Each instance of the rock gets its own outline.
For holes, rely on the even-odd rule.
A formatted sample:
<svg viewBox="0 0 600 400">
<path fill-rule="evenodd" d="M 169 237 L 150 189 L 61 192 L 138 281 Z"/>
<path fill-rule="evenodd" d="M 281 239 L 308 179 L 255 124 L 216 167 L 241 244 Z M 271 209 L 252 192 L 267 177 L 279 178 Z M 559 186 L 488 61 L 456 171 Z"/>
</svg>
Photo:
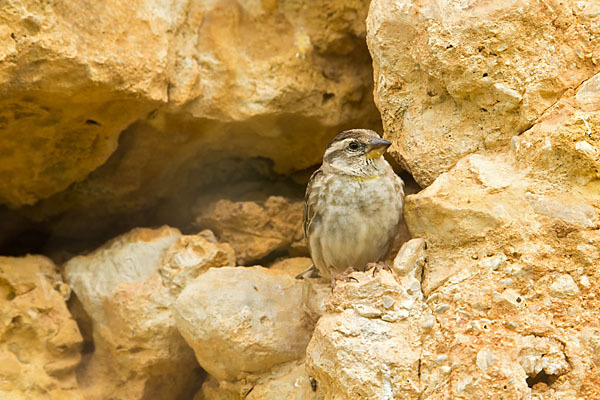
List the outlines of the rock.
<svg viewBox="0 0 600 400">
<path fill-rule="evenodd" d="M 262 203 L 248 201 L 244 202 L 234 202 L 227 200 L 220 200 L 203 210 L 196 220 L 196 226 L 213 230 L 221 240 L 230 243 L 236 252 L 238 263 L 244 265 L 259 261 L 273 253 L 288 251 L 294 242 L 303 242 L 303 235 L 301 226 L 303 202 L 299 200 L 293 201 L 282 197 L 272 196 Z"/>
<path fill-rule="evenodd" d="M 598 118 L 598 111 L 584 111 L 577 106 L 577 98 L 578 94 L 589 87 L 582 85 L 575 93 L 569 92 L 549 110 L 533 127 L 511 141 L 511 152 L 520 168 L 530 170 L 530 175 L 541 180 L 552 180 L 564 186 L 570 183 L 582 188 L 577 192 L 569 192 L 570 196 L 580 195 L 574 203 L 578 223 L 584 222 L 588 224 L 595 224 L 595 213 L 580 203 L 586 202 L 586 197 L 595 193 L 595 182 L 599 177 L 600 160 L 597 155 L 599 146 L 596 142 L 596 138 L 591 134 L 600 130 L 600 122 Z M 556 213 L 558 208 L 569 198 L 558 199 L 559 204 L 549 208 L 549 213 Z M 567 203 L 567 211 L 571 205 Z M 548 171 L 553 171 L 549 176 Z M 569 209 L 568 213 L 573 214 Z"/>
<path fill-rule="evenodd" d="M 421 292 L 410 294 L 386 270 L 373 275 L 369 272 L 352 274 L 359 282 L 342 283 L 337 285 L 332 296 L 327 301 L 327 313 L 320 319 L 307 349 L 306 363 L 309 373 L 317 382 L 317 392 L 322 394 L 325 399 L 354 399 L 358 398 L 387 399 L 398 398 L 415 399 L 420 398 L 421 386 L 418 372 L 422 345 L 422 323 L 430 314 L 423 305 Z M 400 253 L 413 255 L 407 248 L 415 245 L 406 243 Z M 410 311 L 400 308 L 405 303 L 411 303 Z M 406 274 L 412 278 L 417 265 L 413 265 L 412 270 Z M 404 260 L 398 260 L 394 264 L 409 264 Z M 404 316 L 391 317 L 396 314 Z"/>
<path fill-rule="evenodd" d="M 485 237 L 488 233 L 501 226 L 513 216 L 522 213 L 522 201 L 519 196 L 507 191 L 503 191 L 495 195 L 496 189 L 489 190 L 479 183 L 488 180 L 487 176 L 490 162 L 476 155 L 466 157 L 457 164 L 456 169 L 462 175 L 454 174 L 444 174 L 425 190 L 416 195 L 407 196 L 405 218 L 412 236 L 427 238 L 428 241 L 441 240 L 459 244 Z M 512 174 L 516 176 L 520 175 L 506 160 L 498 159 L 494 162 L 496 170 L 504 170 L 503 174 Z M 501 197 L 512 196 L 506 201 L 501 202 L 483 201 L 481 199 L 494 196 Z M 453 187 L 461 186 L 461 199 L 456 196 L 451 196 Z M 514 185 L 522 186 L 521 181 L 517 180 Z M 465 208 L 464 204 L 470 205 Z"/>
<path fill-rule="evenodd" d="M 156 229 L 139 228 L 115 239 L 89 255 L 72 258 L 64 267 L 66 277 L 81 304 L 92 320 L 95 350 L 91 358 L 83 365 L 80 375 L 80 384 L 87 398 L 167 399 L 190 396 L 196 391 L 201 381 L 201 371 L 195 360 L 194 354 L 176 328 L 172 310 L 178 293 L 186 287 L 187 281 L 195 278 L 208 269 L 233 264 L 234 254 L 229 245 L 217 243 L 210 231 L 184 237 L 177 229 L 166 227 Z"/>
<path fill-rule="evenodd" d="M 84 305 L 85 310 L 93 320 L 102 323 L 106 322 L 104 300 L 120 283 L 145 281 L 158 271 L 162 255 L 181 235 L 179 230 L 165 226 L 157 230 L 138 228 L 114 239 L 95 251 L 92 255 L 73 257 L 64 267 L 64 274 L 70 286 Z"/>
<path fill-rule="evenodd" d="M 208 230 L 194 236 L 180 236 L 163 254 L 160 264 L 159 272 L 161 276 L 163 284 L 169 289 L 172 296 L 177 297 L 187 284 L 209 269 L 224 266 L 231 266 L 235 265 L 235 253 L 229 244 L 225 243 L 218 243 L 212 232 Z"/>
<path fill-rule="evenodd" d="M 530 203 L 535 213 L 552 218 L 561 220 L 567 223 L 579 225 L 588 228 L 596 226 L 597 222 L 597 217 L 595 209 L 590 205 L 583 202 L 574 203 L 572 196 L 566 197 L 564 202 L 544 196 L 531 194 L 527 193 L 526 198 Z"/>
<path fill-rule="evenodd" d="M 47 257 L 30 255 L 22 258 L 0 257 L 0 397 L 8 399 L 21 399 L 38 398 L 80 400 L 85 398 L 77 387 L 75 371 L 81 361 L 82 337 L 76 323 L 71 317 L 64 298 L 68 293 L 68 289 L 57 274 L 56 266 Z"/>
<path fill-rule="evenodd" d="M 80 181 L 105 162 L 118 146 L 119 133 L 167 99 L 167 81 L 164 73 L 168 63 L 166 50 L 169 40 L 167 32 L 173 25 L 176 15 L 166 7 L 154 7 L 150 4 L 131 3 L 126 5 L 115 3 L 110 12 L 99 5 L 67 4 L 55 8 L 17 3 L 1 10 L 3 22 L 0 50 L 0 85 L 3 95 L 0 128 L 5 134 L 0 146 L 0 151 L 6 161 L 0 168 L 0 172 L 5 178 L 0 186 L 0 202 L 15 207 L 32 204 L 66 189 L 75 182 Z M 127 15 L 132 16 L 126 25 L 121 23 Z"/>
<path fill-rule="evenodd" d="M 543 337 L 529 336 L 525 337 L 519 353 L 519 362 L 529 377 L 534 378 L 543 371 L 546 375 L 550 376 L 554 379 L 569 372 L 571 368 L 567 360 L 563 349 L 563 345 L 557 340 Z"/>
<path fill-rule="evenodd" d="M 416 239 L 412 239 L 403 244 L 400 250 L 396 256 L 392 267 L 394 272 L 399 275 L 405 275 L 412 272 L 414 274 L 413 278 L 420 280 L 422 271 L 425 261 L 424 256 L 426 245 L 425 240 L 418 238 Z"/>
<path fill-rule="evenodd" d="M 571 276 L 567 274 L 560 274 L 549 287 L 549 292 L 551 296 L 558 297 L 572 297 L 579 293 L 579 289 L 577 285 Z"/>
<path fill-rule="evenodd" d="M 599 392 L 596 372 L 585 368 L 593 363 L 591 340 L 583 338 L 599 318 L 594 282 L 597 277 L 594 267 L 600 260 L 597 244 L 598 165 L 597 146 L 598 112 L 577 102 L 592 95 L 579 95 L 583 90 L 588 90 L 593 81 L 584 84 L 575 91 L 569 91 L 537 120 L 533 127 L 512 140 L 509 146 L 464 157 L 421 192 L 407 197 L 405 217 L 409 231 L 427 242 L 422 287 L 427 306 L 435 312 L 436 324 L 427 320 L 423 328 L 444 332 L 443 336 L 428 335 L 422 346 L 421 377 L 425 397 L 480 398 L 502 397 L 509 393 L 515 397 L 592 398 Z M 444 372 L 435 360 L 440 353 L 449 355 Z"/>
<path fill-rule="evenodd" d="M 308 257 L 293 257 L 279 260 L 274 263 L 270 266 L 270 269 L 283 271 L 288 273 L 294 277 L 308 269 L 312 264 L 312 260 Z"/>
<path fill-rule="evenodd" d="M 487 372 L 488 368 L 495 363 L 497 359 L 493 354 L 488 351 L 482 350 L 480 350 L 477 354 L 476 359 L 476 363 L 478 368 L 484 372 Z"/>
<path fill-rule="evenodd" d="M 598 73 L 586 81 L 582 83 L 576 94 L 575 99 L 578 107 L 587 112 L 594 111 L 600 111 L 600 73 Z"/>
<path fill-rule="evenodd" d="M 27 208 L 28 217 L 37 221 L 59 216 L 50 229 L 70 238 L 79 238 L 78 231 L 109 237 L 120 229 L 109 230 L 119 223 L 121 232 L 136 226 L 190 220 L 193 200 L 216 180 L 221 185 L 239 172 L 239 165 L 269 165 L 269 171 L 262 171 L 263 180 L 318 165 L 327 142 L 340 130 L 357 126 L 381 129 L 380 119 L 372 97 L 372 66 L 364 36 L 369 0 L 310 3 L 287 1 L 281 4 L 219 1 L 207 3 L 150 0 L 106 6 L 73 4 L 47 8 L 39 4 L 17 4 L 0 10 L 3 26 L 0 31 L 0 88 L 3 95 L 0 128 L 4 133 L 0 151 L 6 161 L 0 167 L 0 202 L 15 208 L 35 204 L 33 209 Z M 162 213 L 153 212 L 168 203 Z"/>
<path fill-rule="evenodd" d="M 303 358 L 305 349 L 313 330 L 315 322 L 305 308 L 305 283 L 284 272 L 257 267 L 224 267 L 210 270 L 187 286 L 180 295 L 175 306 L 175 316 L 178 329 L 195 352 L 199 363 L 206 371 L 218 380 L 236 381 L 251 375 L 266 372 L 278 364 Z"/>
<path fill-rule="evenodd" d="M 588 83 L 579 97 L 584 107 L 594 107 L 593 81 L 588 80 L 599 72 L 597 66 L 600 50 L 594 39 L 600 32 L 597 23 L 597 7 L 589 3 L 546 3 L 533 0 L 465 4 L 458 2 L 439 4 L 434 1 L 396 3 L 383 0 L 373 0 L 367 20 L 367 40 L 374 64 L 375 86 L 375 100 L 382 115 L 386 137 L 394 142 L 390 154 L 406 167 L 421 186 L 427 186 L 466 155 L 482 150 L 503 148 L 516 136 L 526 130 L 569 89 L 577 88 L 583 81 Z"/>
<path fill-rule="evenodd" d="M 203 384 L 202 389 L 195 398 L 195 400 L 240 400 L 244 399 L 257 400 L 278 400 L 282 399 L 311 400 L 323 400 L 322 395 L 316 391 L 318 383 L 308 376 L 303 363 L 291 362 L 278 367 L 272 372 L 262 377 L 258 382 L 253 384 L 250 389 L 247 388 L 240 393 L 240 388 L 229 383 L 221 385 L 215 378 L 211 377 Z"/>
<path fill-rule="evenodd" d="M 318 383 L 307 374 L 304 364 L 300 364 L 291 368 L 288 372 L 281 376 L 276 377 L 261 385 L 255 386 L 253 390 L 246 398 L 248 400 L 277 400 L 281 399 L 300 400 L 322 400 L 323 398 L 317 391 Z"/>
</svg>

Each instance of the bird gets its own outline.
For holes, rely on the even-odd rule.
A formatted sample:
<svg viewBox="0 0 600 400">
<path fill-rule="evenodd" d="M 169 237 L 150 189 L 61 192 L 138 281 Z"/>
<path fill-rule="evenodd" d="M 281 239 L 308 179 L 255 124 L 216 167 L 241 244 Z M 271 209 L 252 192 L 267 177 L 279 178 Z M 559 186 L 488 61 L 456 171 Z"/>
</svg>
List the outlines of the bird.
<svg viewBox="0 0 600 400">
<path fill-rule="evenodd" d="M 351 129 L 340 133 L 331 140 L 325 151 L 322 164 L 311 176 L 306 188 L 303 211 L 303 229 L 308 248 L 313 264 L 310 269 L 318 271 L 319 275 L 325 279 L 330 278 L 333 292 L 337 280 L 357 280 L 347 276 L 350 270 L 372 266 L 384 259 L 392 245 L 397 234 L 402 218 L 404 199 L 404 182 L 393 170 L 383 155 L 392 143 L 381 138 L 376 132 L 366 129 Z"/>
</svg>

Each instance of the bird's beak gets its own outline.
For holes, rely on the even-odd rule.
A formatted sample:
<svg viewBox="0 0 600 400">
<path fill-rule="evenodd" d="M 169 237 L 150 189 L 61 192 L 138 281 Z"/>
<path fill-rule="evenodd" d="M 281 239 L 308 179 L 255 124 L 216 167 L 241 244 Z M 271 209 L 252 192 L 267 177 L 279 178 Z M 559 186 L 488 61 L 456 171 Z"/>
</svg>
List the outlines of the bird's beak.
<svg viewBox="0 0 600 400">
<path fill-rule="evenodd" d="M 387 149 L 392 143 L 386 140 L 379 138 L 373 138 L 370 142 L 367 147 L 366 158 L 371 159 L 377 158 L 383 155 Z"/>
</svg>

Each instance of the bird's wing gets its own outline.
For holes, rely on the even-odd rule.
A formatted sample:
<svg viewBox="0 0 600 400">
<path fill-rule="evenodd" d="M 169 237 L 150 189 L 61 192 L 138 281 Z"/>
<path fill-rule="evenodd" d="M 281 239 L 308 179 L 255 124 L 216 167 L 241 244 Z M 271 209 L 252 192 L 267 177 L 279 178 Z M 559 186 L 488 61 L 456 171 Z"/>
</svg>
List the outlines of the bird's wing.
<svg viewBox="0 0 600 400">
<path fill-rule="evenodd" d="M 304 234 L 310 251 L 310 244 L 308 238 L 312 223 L 316 214 L 316 204 L 319 198 L 320 188 L 323 178 L 323 172 L 320 168 L 311 175 L 309 180 L 305 194 L 305 197 L 303 211 L 303 226 Z"/>
</svg>

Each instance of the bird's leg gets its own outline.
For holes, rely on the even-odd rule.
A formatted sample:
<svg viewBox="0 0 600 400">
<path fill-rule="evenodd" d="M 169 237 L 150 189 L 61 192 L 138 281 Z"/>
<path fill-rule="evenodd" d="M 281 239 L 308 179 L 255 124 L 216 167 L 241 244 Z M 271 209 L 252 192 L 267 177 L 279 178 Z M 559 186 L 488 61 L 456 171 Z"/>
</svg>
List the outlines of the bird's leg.
<svg viewBox="0 0 600 400">
<path fill-rule="evenodd" d="M 332 275 L 331 286 L 331 290 L 332 294 L 336 285 L 337 281 L 343 281 L 348 282 L 352 281 L 359 282 L 356 278 L 348 275 L 354 272 L 358 271 L 358 269 L 354 267 L 349 267 L 343 272 L 339 274 Z"/>
<path fill-rule="evenodd" d="M 383 262 L 378 262 L 376 263 L 369 263 L 365 266 L 364 271 L 365 272 L 371 269 L 373 269 L 373 277 L 378 272 L 382 270 L 386 270 L 391 273 L 392 271 L 390 267 L 391 266 L 389 266 Z"/>
</svg>

